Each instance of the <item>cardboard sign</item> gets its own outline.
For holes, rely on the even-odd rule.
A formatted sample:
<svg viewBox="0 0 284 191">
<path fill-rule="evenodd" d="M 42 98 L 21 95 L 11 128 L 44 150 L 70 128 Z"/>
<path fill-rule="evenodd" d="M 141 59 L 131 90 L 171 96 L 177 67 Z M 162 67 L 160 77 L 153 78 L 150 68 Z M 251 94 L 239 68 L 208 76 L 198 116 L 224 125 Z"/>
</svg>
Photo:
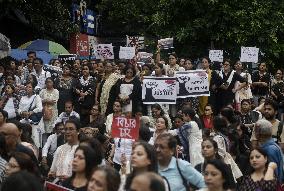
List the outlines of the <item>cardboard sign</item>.
<svg viewBox="0 0 284 191">
<path fill-rule="evenodd" d="M 128 36 L 127 34 L 126 39 L 126 46 L 129 47 L 135 47 L 137 49 L 143 49 L 145 48 L 144 43 L 144 37 L 142 36 Z"/>
<path fill-rule="evenodd" d="M 98 44 L 95 48 L 95 53 L 96 59 L 114 59 L 114 53 L 112 44 Z"/>
<path fill-rule="evenodd" d="M 74 191 L 72 190 L 67 188 L 53 183 L 51 182 L 46 181 L 45 183 L 45 187 L 46 189 L 44 190 L 49 191 Z"/>
<path fill-rule="evenodd" d="M 257 63 L 258 61 L 259 48 L 253 47 L 241 47 L 241 56 L 240 61 L 243 62 L 248 62 Z"/>
<path fill-rule="evenodd" d="M 210 96 L 209 86 L 208 75 L 205 70 L 191 70 L 193 71 L 178 72 L 176 73 L 177 81 L 178 81 L 177 98 L 183 98 L 201 96 Z"/>
<path fill-rule="evenodd" d="M 161 46 L 161 49 L 165 49 L 174 48 L 173 45 L 173 38 L 164 38 L 166 39 L 162 39 L 158 40 L 158 44 L 162 45 Z"/>
<path fill-rule="evenodd" d="M 177 89 L 177 82 L 175 77 L 144 77 L 143 81 L 142 92 L 142 100 L 144 104 L 152 104 L 156 103 L 167 104 L 174 104 L 176 103 Z"/>
<path fill-rule="evenodd" d="M 223 50 L 210 50 L 209 53 L 209 59 L 213 62 L 223 62 Z"/>
<path fill-rule="evenodd" d="M 112 131 L 112 137 L 115 138 L 135 139 L 138 139 L 139 135 L 139 131 L 140 123 L 139 119 L 132 118 L 128 118 L 121 116 L 119 117 L 114 117 L 113 120 L 112 124 L 112 128 L 111 133 Z"/>
<path fill-rule="evenodd" d="M 120 59 L 133 59 L 135 56 L 135 47 L 120 47 L 119 56 Z"/>
</svg>

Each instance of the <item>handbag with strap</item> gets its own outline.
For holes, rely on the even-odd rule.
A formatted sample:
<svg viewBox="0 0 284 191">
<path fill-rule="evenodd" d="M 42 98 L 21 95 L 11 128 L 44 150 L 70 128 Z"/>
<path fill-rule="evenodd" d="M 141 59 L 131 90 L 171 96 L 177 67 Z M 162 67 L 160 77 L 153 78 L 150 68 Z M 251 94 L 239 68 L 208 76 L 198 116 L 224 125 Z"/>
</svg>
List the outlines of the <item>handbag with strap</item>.
<svg viewBox="0 0 284 191">
<path fill-rule="evenodd" d="M 177 169 L 182 179 L 184 187 L 185 187 L 186 191 L 190 191 L 192 187 L 194 189 L 198 189 L 198 188 L 191 184 L 187 182 L 186 178 L 184 177 L 179 166 L 178 159 L 176 159 L 176 161 Z"/>
<path fill-rule="evenodd" d="M 36 125 L 39 124 L 40 121 L 43 116 L 43 113 L 41 112 L 36 112 L 38 113 L 34 113 L 29 116 L 29 119 L 32 120 L 32 124 Z M 31 108 L 34 101 L 36 97 L 36 95 L 35 95 L 30 105 L 28 110 L 29 112 L 33 110 Z"/>
</svg>

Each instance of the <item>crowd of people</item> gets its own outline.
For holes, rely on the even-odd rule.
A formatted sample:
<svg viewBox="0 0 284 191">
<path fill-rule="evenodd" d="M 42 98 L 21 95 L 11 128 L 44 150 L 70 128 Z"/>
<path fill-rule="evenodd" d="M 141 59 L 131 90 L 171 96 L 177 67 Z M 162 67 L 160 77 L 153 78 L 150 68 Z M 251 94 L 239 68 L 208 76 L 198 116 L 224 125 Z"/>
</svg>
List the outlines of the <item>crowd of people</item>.
<svg viewBox="0 0 284 191">
<path fill-rule="evenodd" d="M 32 51 L 28 52 L 26 60 L 0 60 L 0 186 L 2 191 L 35 190 L 43 190 L 47 181 L 72 190 L 83 191 L 120 191 L 124 190 L 139 191 L 186 191 L 190 190 L 211 191 L 231 191 L 235 190 L 246 191 L 270 191 L 281 190 L 284 178 L 283 164 L 284 136 L 283 126 L 284 98 L 283 70 L 278 68 L 273 76 L 268 73 L 265 62 L 260 62 L 256 71 L 250 72 L 244 69 L 244 65 L 239 60 L 234 63 L 225 59 L 219 70 L 214 70 L 208 58 L 203 57 L 200 67 L 208 73 L 210 96 L 200 96 L 177 99 L 177 103 L 173 105 L 159 103 L 147 105 L 142 102 L 142 84 L 145 76 L 164 77 L 174 77 L 177 71 L 186 71 L 198 68 L 190 59 L 178 59 L 175 53 L 169 54 L 168 60 L 161 60 L 159 45 L 155 57 L 140 66 L 136 61 L 83 60 L 77 59 L 68 63 L 55 59 L 46 64 Z M 119 116 L 134 117 L 140 120 L 139 135 L 138 140 L 112 137 L 112 123 L 114 118 Z"/>
</svg>

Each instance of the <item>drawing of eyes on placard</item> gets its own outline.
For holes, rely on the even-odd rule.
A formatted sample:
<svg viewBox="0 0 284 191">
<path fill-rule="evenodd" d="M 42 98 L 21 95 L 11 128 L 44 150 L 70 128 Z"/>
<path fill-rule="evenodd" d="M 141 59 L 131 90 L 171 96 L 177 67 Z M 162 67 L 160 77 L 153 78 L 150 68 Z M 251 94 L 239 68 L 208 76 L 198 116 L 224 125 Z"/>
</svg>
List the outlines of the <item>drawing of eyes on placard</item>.
<svg viewBox="0 0 284 191">
<path fill-rule="evenodd" d="M 114 55 L 113 48 L 112 44 L 100 44 L 96 46 L 96 52 L 95 50 L 96 58 L 99 59 L 114 59 Z"/>
</svg>

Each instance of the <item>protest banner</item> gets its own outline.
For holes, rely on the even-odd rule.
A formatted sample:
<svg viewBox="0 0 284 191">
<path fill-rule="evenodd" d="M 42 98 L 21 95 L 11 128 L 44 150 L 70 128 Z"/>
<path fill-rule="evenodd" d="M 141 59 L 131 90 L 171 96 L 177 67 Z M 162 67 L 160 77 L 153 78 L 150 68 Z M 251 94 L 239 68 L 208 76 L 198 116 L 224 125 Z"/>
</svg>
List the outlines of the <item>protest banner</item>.
<svg viewBox="0 0 284 191">
<path fill-rule="evenodd" d="M 223 62 L 223 50 L 210 50 L 209 53 L 209 59 L 213 62 Z"/>
<path fill-rule="evenodd" d="M 174 48 L 173 45 L 173 38 L 164 38 L 166 39 L 162 39 L 158 40 L 158 43 L 161 47 L 161 49 L 165 49 Z"/>
<path fill-rule="evenodd" d="M 142 100 L 144 104 L 152 104 L 156 103 L 169 104 L 175 104 L 176 102 L 177 90 L 176 92 L 177 87 L 176 78 L 174 77 L 147 77 L 145 76 L 143 80 L 142 93 Z"/>
<path fill-rule="evenodd" d="M 144 41 L 144 37 L 142 36 L 130 36 L 126 35 L 126 46 L 129 47 L 136 47 L 136 49 L 143 49 L 145 48 Z"/>
<path fill-rule="evenodd" d="M 118 116 L 120 117 L 115 117 L 113 118 L 112 127 L 111 133 L 113 138 L 117 138 L 134 139 L 138 139 L 139 135 L 140 122 L 138 118 L 127 118 L 123 116 Z"/>
<path fill-rule="evenodd" d="M 205 70 L 193 70 L 191 71 L 177 72 L 176 75 L 178 83 L 177 92 L 177 98 L 183 98 L 201 96 L 210 96 L 209 86 L 208 75 Z"/>
<path fill-rule="evenodd" d="M 120 59 L 133 59 L 135 56 L 135 47 L 120 47 L 119 56 Z"/>
<path fill-rule="evenodd" d="M 137 57 L 138 60 L 148 59 L 153 57 L 153 53 L 143 52 L 138 52 Z"/>
<path fill-rule="evenodd" d="M 58 59 L 61 61 L 65 62 L 70 61 L 74 61 L 76 59 L 77 55 L 75 54 L 60 54 L 59 56 L 58 54 Z"/>
<path fill-rule="evenodd" d="M 241 56 L 240 61 L 243 62 L 248 62 L 257 63 L 258 61 L 259 48 L 253 47 L 241 47 Z"/>
<path fill-rule="evenodd" d="M 74 191 L 72 190 L 67 188 L 53 183 L 48 181 L 45 181 L 45 190 L 48 191 Z"/>
<path fill-rule="evenodd" d="M 97 44 L 99 45 L 95 46 L 95 53 L 96 59 L 114 59 L 114 55 L 113 48 L 112 44 Z"/>
</svg>

